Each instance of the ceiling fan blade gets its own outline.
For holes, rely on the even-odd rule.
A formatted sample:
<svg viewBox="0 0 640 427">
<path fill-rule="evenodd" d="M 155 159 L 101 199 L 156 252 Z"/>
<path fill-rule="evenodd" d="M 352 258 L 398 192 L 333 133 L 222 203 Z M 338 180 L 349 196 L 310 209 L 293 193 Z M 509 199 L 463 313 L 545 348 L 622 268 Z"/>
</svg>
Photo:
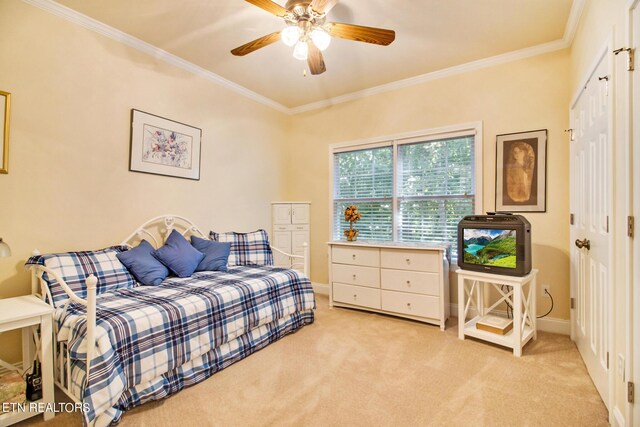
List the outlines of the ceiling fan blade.
<svg viewBox="0 0 640 427">
<path fill-rule="evenodd" d="M 244 0 L 262 9 L 279 17 L 283 17 L 287 15 L 288 12 L 285 8 L 270 0 Z"/>
<path fill-rule="evenodd" d="M 329 33 L 333 36 L 345 39 L 369 43 L 386 46 L 392 43 L 395 39 L 395 31 L 391 30 L 340 23 L 329 23 Z"/>
<path fill-rule="evenodd" d="M 323 73 L 327 70 L 324 61 L 323 56 L 320 50 L 319 50 L 311 41 L 307 42 L 309 48 L 307 62 L 312 75 L 318 75 Z"/>
<path fill-rule="evenodd" d="M 231 53 L 236 56 L 243 56 L 276 42 L 280 39 L 280 32 L 275 32 L 252 41 L 232 50 Z"/>
<path fill-rule="evenodd" d="M 337 4 L 338 0 L 312 0 L 311 5 L 312 9 L 319 13 L 327 13 Z"/>
</svg>

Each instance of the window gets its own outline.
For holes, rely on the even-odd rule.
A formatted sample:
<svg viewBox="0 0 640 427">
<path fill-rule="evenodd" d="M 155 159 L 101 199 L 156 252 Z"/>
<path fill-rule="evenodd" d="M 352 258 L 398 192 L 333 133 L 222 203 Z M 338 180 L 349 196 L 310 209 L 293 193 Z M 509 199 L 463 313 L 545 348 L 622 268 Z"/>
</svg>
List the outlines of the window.
<svg viewBox="0 0 640 427">
<path fill-rule="evenodd" d="M 393 232 L 393 150 L 392 146 L 385 147 L 336 153 L 334 157 L 334 222 L 336 226 L 334 232 L 334 240 L 344 239 L 343 231 L 350 226 L 344 219 L 344 211 L 346 207 L 355 203 L 362 214 L 362 219 L 358 222 L 359 237 L 363 239 L 380 240 L 392 240 Z"/>
<path fill-rule="evenodd" d="M 362 220 L 357 224 L 360 239 L 406 242 L 443 242 L 452 245 L 452 253 L 456 255 L 457 225 L 463 216 L 475 213 L 480 205 L 476 183 L 476 175 L 481 173 L 478 156 L 480 146 L 475 128 L 445 135 L 433 136 L 426 132 L 422 136 L 392 140 L 368 146 L 346 146 L 333 149 L 333 239 L 345 240 L 343 231 L 349 227 L 343 216 L 344 208 L 354 203 L 362 214 Z"/>
</svg>

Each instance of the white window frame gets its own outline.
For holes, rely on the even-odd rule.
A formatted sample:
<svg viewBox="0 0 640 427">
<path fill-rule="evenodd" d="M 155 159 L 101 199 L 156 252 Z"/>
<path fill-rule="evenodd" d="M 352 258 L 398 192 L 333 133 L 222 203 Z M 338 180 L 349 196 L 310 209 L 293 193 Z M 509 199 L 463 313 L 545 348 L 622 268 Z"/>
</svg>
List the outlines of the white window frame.
<svg viewBox="0 0 640 427">
<path fill-rule="evenodd" d="M 334 219 L 334 154 L 342 152 L 367 149 L 388 146 L 392 146 L 393 152 L 393 165 L 394 169 L 393 182 L 393 229 L 392 241 L 397 243 L 397 234 L 399 217 L 397 191 L 397 160 L 398 146 L 411 143 L 452 138 L 473 135 L 474 139 L 474 178 L 475 195 L 474 206 L 475 214 L 483 214 L 483 121 L 461 124 L 384 136 L 330 144 L 329 150 L 329 241 L 334 241 Z M 458 254 L 452 254 L 454 258 Z"/>
</svg>

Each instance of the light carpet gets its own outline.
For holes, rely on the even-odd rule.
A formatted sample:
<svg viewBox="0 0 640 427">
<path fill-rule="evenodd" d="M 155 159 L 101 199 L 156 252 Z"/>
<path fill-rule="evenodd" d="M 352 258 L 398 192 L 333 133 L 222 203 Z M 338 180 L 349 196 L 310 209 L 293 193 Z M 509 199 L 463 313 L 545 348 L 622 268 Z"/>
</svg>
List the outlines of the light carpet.
<svg viewBox="0 0 640 427">
<path fill-rule="evenodd" d="M 515 358 L 510 350 L 475 340 L 458 340 L 454 317 L 444 333 L 438 327 L 392 317 L 339 308 L 329 309 L 327 296 L 318 295 L 316 322 L 216 374 L 207 380 L 161 401 L 146 404 L 124 414 L 121 426 L 298 426 L 607 426 L 607 411 L 590 378 L 575 346 L 566 336 L 540 332 L 537 341 L 527 344 L 521 358 Z M 73 426 L 82 424 L 80 414 L 61 414 L 45 424 L 40 416 L 19 425 Z"/>
</svg>

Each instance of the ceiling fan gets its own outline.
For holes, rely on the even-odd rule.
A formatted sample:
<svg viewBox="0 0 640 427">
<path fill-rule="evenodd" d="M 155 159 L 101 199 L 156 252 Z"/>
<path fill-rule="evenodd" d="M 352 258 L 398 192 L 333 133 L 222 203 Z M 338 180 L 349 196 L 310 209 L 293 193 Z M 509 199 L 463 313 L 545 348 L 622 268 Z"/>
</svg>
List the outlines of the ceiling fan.
<svg viewBox="0 0 640 427">
<path fill-rule="evenodd" d="M 395 32 L 391 30 L 339 23 L 326 23 L 326 15 L 336 4 L 339 0 L 288 0 L 284 7 L 270 0 L 245 0 L 248 2 L 283 19 L 287 25 L 282 31 L 272 33 L 252 41 L 232 50 L 231 53 L 236 56 L 243 56 L 280 40 L 288 46 L 294 46 L 293 56 L 297 59 L 307 61 L 312 74 L 317 75 L 327 71 L 322 53 L 329 45 L 332 36 L 340 38 L 386 46 L 392 43 L 395 39 Z"/>
</svg>

